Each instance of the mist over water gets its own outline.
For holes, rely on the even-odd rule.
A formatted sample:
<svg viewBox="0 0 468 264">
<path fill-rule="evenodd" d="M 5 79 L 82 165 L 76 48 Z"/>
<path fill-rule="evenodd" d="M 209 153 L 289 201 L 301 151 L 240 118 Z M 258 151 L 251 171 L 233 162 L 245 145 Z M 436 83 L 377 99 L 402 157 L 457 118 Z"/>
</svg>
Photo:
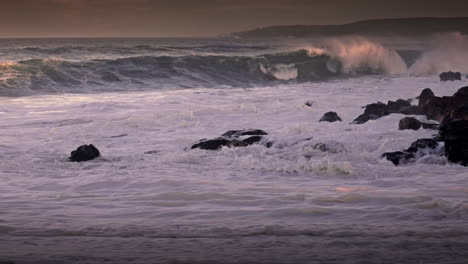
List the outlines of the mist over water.
<svg viewBox="0 0 468 264">
<path fill-rule="evenodd" d="M 427 49 L 423 51 L 421 58 L 409 69 L 411 75 L 421 75 L 438 74 L 442 72 L 449 71 L 468 73 L 468 36 L 457 33 L 450 34 L 445 34 L 434 36 Z"/>
</svg>

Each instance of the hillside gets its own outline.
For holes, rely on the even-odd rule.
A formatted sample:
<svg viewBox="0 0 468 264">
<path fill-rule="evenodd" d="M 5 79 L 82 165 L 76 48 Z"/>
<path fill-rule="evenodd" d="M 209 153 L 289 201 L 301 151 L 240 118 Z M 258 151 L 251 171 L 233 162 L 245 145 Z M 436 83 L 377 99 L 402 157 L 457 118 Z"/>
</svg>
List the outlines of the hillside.
<svg viewBox="0 0 468 264">
<path fill-rule="evenodd" d="M 253 30 L 233 33 L 231 35 L 236 37 L 245 38 L 284 37 L 305 37 L 328 36 L 335 36 L 355 34 L 379 36 L 390 36 L 394 35 L 405 36 L 419 36 L 430 35 L 435 33 L 454 32 L 468 33 L 468 16 L 461 18 L 415 18 L 389 19 L 367 20 L 348 24 L 338 25 L 299 25 L 277 26 L 258 28 Z"/>
</svg>

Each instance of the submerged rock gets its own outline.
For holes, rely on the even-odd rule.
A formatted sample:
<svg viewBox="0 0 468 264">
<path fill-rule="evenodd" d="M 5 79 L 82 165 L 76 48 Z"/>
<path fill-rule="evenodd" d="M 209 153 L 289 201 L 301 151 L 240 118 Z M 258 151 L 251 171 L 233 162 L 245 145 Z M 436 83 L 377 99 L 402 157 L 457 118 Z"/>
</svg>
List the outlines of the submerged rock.
<svg viewBox="0 0 468 264">
<path fill-rule="evenodd" d="M 341 122 L 342 120 L 338 115 L 336 112 L 326 112 L 323 117 L 318 121 L 321 122 L 332 122 L 339 121 Z"/>
<path fill-rule="evenodd" d="M 197 148 L 207 150 L 218 150 L 224 147 L 244 147 L 255 144 L 259 143 L 264 140 L 264 135 L 268 135 L 268 133 L 262 130 L 256 129 L 250 129 L 248 130 L 234 130 L 228 131 L 221 135 L 220 137 L 212 139 L 206 139 L 202 140 L 198 143 L 194 144 L 190 149 L 195 149 Z M 270 142 L 265 142 L 265 147 L 271 147 L 272 143 Z"/>
<path fill-rule="evenodd" d="M 71 152 L 71 156 L 68 158 L 72 161 L 77 162 L 87 161 L 92 160 L 100 156 L 100 152 L 94 145 L 90 144 L 91 145 L 83 145 L 79 147 L 74 151 Z"/>
<path fill-rule="evenodd" d="M 312 146 L 312 148 L 318 150 L 322 152 L 332 153 L 334 154 L 338 153 L 347 152 L 346 148 L 345 147 L 342 143 L 333 141 L 329 141 L 329 142 L 322 143 L 324 142 L 317 143 Z"/>
<path fill-rule="evenodd" d="M 450 71 L 448 72 L 444 72 L 439 75 L 440 79 L 440 81 L 452 81 L 461 80 L 461 73 L 459 72 L 454 72 Z"/>
<path fill-rule="evenodd" d="M 381 157 L 391 161 L 394 165 L 398 166 L 398 165 L 411 163 L 415 161 L 417 157 L 421 157 L 430 154 L 441 155 L 444 153 L 439 150 L 439 146 L 438 142 L 433 139 L 418 139 L 417 141 L 413 142 L 409 148 L 405 150 L 401 151 L 383 153 Z"/>
</svg>

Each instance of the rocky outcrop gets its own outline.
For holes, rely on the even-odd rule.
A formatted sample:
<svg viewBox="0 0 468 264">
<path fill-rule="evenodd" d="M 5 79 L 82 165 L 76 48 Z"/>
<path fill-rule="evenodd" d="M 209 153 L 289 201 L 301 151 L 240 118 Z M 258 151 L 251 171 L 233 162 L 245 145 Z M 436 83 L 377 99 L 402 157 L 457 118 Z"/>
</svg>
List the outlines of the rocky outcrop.
<svg viewBox="0 0 468 264">
<path fill-rule="evenodd" d="M 419 98 L 419 106 L 428 117 L 441 121 L 438 136 L 434 139 L 421 139 L 415 142 L 406 150 L 401 151 L 384 153 L 382 156 L 396 165 L 413 162 L 418 156 L 430 154 L 445 155 L 450 162 L 457 163 L 468 167 L 468 86 L 459 89 L 453 96 L 447 97 L 436 97 L 430 89 L 424 89 Z M 406 119 L 403 123 L 408 126 L 417 126 L 414 120 Z M 440 151 L 438 147 L 437 141 L 444 141 L 444 151 Z"/>
<path fill-rule="evenodd" d="M 425 123 L 420 121 L 415 118 L 411 117 L 405 117 L 399 121 L 399 130 L 418 130 L 422 127 L 424 129 L 437 129 L 438 125 L 439 124 Z"/>
<path fill-rule="evenodd" d="M 212 139 L 204 139 L 190 147 L 195 150 L 197 148 L 207 150 L 218 150 L 224 147 L 244 147 L 255 144 L 263 142 L 266 147 L 271 147 L 272 143 L 267 141 L 263 136 L 268 135 L 268 133 L 262 130 L 256 129 L 251 129 L 247 130 L 234 130 L 228 131 L 221 135 L 220 137 Z"/>
<path fill-rule="evenodd" d="M 461 73 L 459 72 L 454 72 L 450 71 L 448 72 L 444 72 L 439 75 L 440 79 L 440 81 L 452 81 L 461 80 Z"/>
<path fill-rule="evenodd" d="M 336 112 L 326 112 L 323 117 L 318 121 L 321 122 L 332 122 L 339 121 L 341 122 L 342 120 L 338 115 Z"/>
<path fill-rule="evenodd" d="M 439 138 L 445 142 L 445 154 L 450 162 L 459 163 L 464 166 L 468 166 L 468 86 L 459 89 L 451 98 L 439 130 Z"/>
<path fill-rule="evenodd" d="M 367 105 L 364 107 L 365 109 L 364 113 L 355 119 L 352 123 L 355 124 L 361 124 L 365 123 L 370 120 L 375 120 L 384 116 L 389 115 L 393 113 L 399 113 L 407 115 L 416 115 L 421 114 L 421 109 L 417 106 L 411 105 L 407 100 L 399 99 L 396 101 L 390 101 L 386 104 L 379 102 Z"/>
<path fill-rule="evenodd" d="M 385 158 L 390 161 L 397 166 L 403 164 L 407 164 L 416 161 L 416 158 L 419 157 L 430 154 L 442 155 L 443 153 L 439 148 L 438 142 L 433 139 L 418 139 L 417 141 L 413 142 L 409 148 L 403 151 L 389 152 L 382 154 L 381 158 Z"/>
<path fill-rule="evenodd" d="M 71 156 L 68 158 L 72 161 L 77 162 L 87 161 L 92 160 L 100 156 L 100 152 L 94 145 L 90 144 L 91 145 L 83 145 L 79 147 L 74 151 L 71 152 Z"/>
<path fill-rule="evenodd" d="M 440 138 L 444 141 L 445 145 L 445 154 L 450 162 L 458 163 L 464 166 L 468 166 L 468 120 L 457 120 L 444 123 L 440 129 Z"/>
</svg>

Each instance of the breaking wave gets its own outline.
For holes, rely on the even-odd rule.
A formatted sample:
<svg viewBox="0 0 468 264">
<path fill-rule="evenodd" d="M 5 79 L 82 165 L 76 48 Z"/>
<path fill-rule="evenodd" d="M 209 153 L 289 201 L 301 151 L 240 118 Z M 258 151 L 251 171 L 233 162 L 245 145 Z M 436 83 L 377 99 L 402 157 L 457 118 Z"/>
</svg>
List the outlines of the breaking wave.
<svg viewBox="0 0 468 264">
<path fill-rule="evenodd" d="M 200 55 L 170 56 L 138 56 L 113 59 L 96 59 L 81 61 L 73 61 L 61 59 L 32 59 L 13 62 L 0 62 L 0 96 L 21 96 L 45 93 L 76 93 L 168 89 L 179 89 L 203 87 L 223 88 L 228 87 L 247 87 L 278 84 L 292 82 L 310 82 L 327 80 L 333 78 L 372 74 L 396 74 L 406 70 L 405 64 L 398 53 L 378 45 L 357 41 L 347 43 L 335 42 L 328 51 L 321 49 L 301 49 L 288 52 L 267 54 L 256 56 Z M 84 49 L 84 47 L 77 46 L 52 49 L 24 48 L 31 52 L 61 53 L 71 49 Z M 136 46 L 137 49 L 149 49 L 149 46 Z M 259 49 L 263 47 L 252 46 L 246 48 Z"/>
</svg>

